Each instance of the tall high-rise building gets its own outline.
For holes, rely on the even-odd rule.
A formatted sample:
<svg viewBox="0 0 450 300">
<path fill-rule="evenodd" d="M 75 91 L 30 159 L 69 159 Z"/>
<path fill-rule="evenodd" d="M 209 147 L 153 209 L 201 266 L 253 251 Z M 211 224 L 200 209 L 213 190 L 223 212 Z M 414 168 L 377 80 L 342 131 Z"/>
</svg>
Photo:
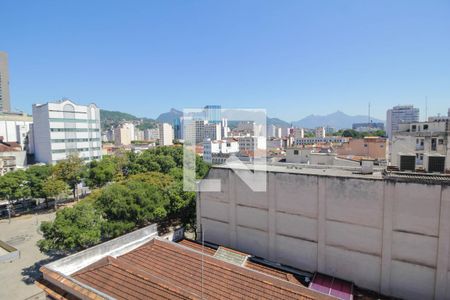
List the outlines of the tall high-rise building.
<svg viewBox="0 0 450 300">
<path fill-rule="evenodd" d="M 386 129 L 388 138 L 392 140 L 393 132 L 400 130 L 399 129 L 399 124 L 405 123 L 418 122 L 419 120 L 419 109 L 414 107 L 413 105 L 403 105 L 401 106 L 396 106 L 391 109 L 387 110 Z"/>
<path fill-rule="evenodd" d="M 221 123 L 222 119 L 221 112 L 221 106 L 219 105 L 208 105 L 204 107 L 205 120 L 209 122 L 207 123 Z"/>
<path fill-rule="evenodd" d="M 6 52 L 0 52 L 0 111 L 3 112 L 9 112 L 10 110 L 10 104 L 9 83 L 8 59 L 8 56 Z"/>
<path fill-rule="evenodd" d="M 44 104 L 33 104 L 33 147 L 35 155 L 35 160 L 38 162 L 54 164 L 59 161 L 67 158 L 69 154 L 75 153 L 85 161 L 89 161 L 101 158 L 101 153 L 100 110 L 95 104 L 83 105 L 78 105 L 69 100 L 63 100 L 56 102 L 51 102 Z"/>
</svg>

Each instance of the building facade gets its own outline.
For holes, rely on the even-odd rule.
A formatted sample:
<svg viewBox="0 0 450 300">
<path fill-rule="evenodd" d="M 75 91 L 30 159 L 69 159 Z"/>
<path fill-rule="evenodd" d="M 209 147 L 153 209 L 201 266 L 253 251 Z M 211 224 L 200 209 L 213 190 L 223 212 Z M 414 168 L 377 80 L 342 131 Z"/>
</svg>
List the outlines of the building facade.
<svg viewBox="0 0 450 300">
<path fill-rule="evenodd" d="M 242 151 L 248 152 L 249 151 L 251 152 L 257 150 L 266 150 L 267 142 L 265 137 L 261 136 L 239 136 L 241 137 L 236 137 L 234 138 L 238 140 L 239 146 L 239 150 Z"/>
<path fill-rule="evenodd" d="M 173 141 L 174 137 L 173 128 L 170 124 L 166 123 L 160 123 L 159 126 L 159 135 L 160 133 L 159 141 L 159 145 L 162 146 L 168 146 L 173 145 Z"/>
<path fill-rule="evenodd" d="M 134 124 L 130 123 L 126 122 L 128 123 L 123 123 L 114 128 L 114 141 L 116 146 L 126 146 L 130 145 L 132 140 L 134 140 L 134 132 L 135 132 L 134 128 Z"/>
<path fill-rule="evenodd" d="M 428 122 L 414 122 L 407 124 L 400 124 L 398 130 L 393 134 L 389 154 L 390 163 L 394 166 L 399 166 L 399 158 L 401 154 L 408 154 L 416 156 L 416 168 L 422 168 L 426 170 L 430 167 L 424 164 L 425 157 L 430 156 L 443 157 L 444 161 L 445 170 L 450 172 L 450 151 L 449 128 L 449 124 L 450 120 L 446 117 L 430 117 Z"/>
<path fill-rule="evenodd" d="M 335 148 L 337 154 L 343 156 L 355 156 L 366 157 L 386 161 L 388 156 L 388 149 L 389 144 L 386 138 L 380 137 L 366 137 L 359 139 L 351 139 L 347 142 Z"/>
<path fill-rule="evenodd" d="M 51 102 L 44 104 L 33 104 L 33 148 L 36 162 L 48 163 L 53 164 L 61 160 L 67 159 L 68 155 L 75 153 L 84 160 L 89 161 L 101 158 L 100 110 L 95 104 L 83 105 L 78 105 L 69 100 L 63 100 L 56 102 Z"/>
<path fill-rule="evenodd" d="M 418 122 L 419 120 L 419 109 L 415 108 L 411 105 L 404 105 L 402 106 L 396 106 L 391 109 L 387 110 L 386 128 L 386 132 L 389 139 L 392 139 L 393 133 L 399 129 L 399 124 L 405 123 Z"/>
<path fill-rule="evenodd" d="M 0 52 L 0 111 L 3 112 L 10 112 L 10 103 L 9 82 L 9 75 L 8 56 L 6 52 Z"/>
<path fill-rule="evenodd" d="M 224 163 L 231 153 L 239 153 L 239 143 L 234 139 L 228 139 L 226 140 L 205 140 L 203 144 L 203 160 L 208 163 L 213 164 L 220 164 Z"/>
<path fill-rule="evenodd" d="M 20 144 L 23 150 L 26 150 L 28 144 L 27 140 L 29 137 L 31 124 L 33 123 L 33 117 L 26 114 L 18 113 L 0 113 L 0 135 L 3 139 L 4 142 L 16 142 Z"/>
<path fill-rule="evenodd" d="M 357 131 L 360 132 L 368 132 L 380 130 L 384 130 L 384 123 L 378 122 L 371 122 L 369 123 L 356 123 L 352 124 L 352 129 Z"/>
<path fill-rule="evenodd" d="M 151 140 L 158 140 L 160 135 L 159 132 L 159 125 L 157 128 L 145 129 L 144 132 L 144 140 L 148 141 Z"/>
<path fill-rule="evenodd" d="M 322 137 L 302 138 L 295 138 L 295 145 L 307 145 L 321 143 L 345 143 L 349 141 L 349 138 L 345 137 L 334 136 L 331 136 L 327 137 Z"/>
<path fill-rule="evenodd" d="M 326 131 L 325 127 L 317 127 L 315 130 L 315 137 L 318 138 L 325 138 L 326 134 Z"/>
<path fill-rule="evenodd" d="M 407 299 L 450 299 L 450 200 L 450 179 L 444 176 L 436 181 L 422 180 L 420 175 L 408 177 L 396 174 L 382 176 L 380 172 L 372 175 L 359 175 L 334 169 L 289 169 L 285 167 L 268 166 L 267 192 L 253 192 L 240 178 L 235 171 L 225 166 L 213 166 L 206 179 L 218 179 L 221 183 L 221 192 L 200 192 L 197 199 L 197 228 L 202 228 L 205 240 L 304 270 L 316 271 L 351 281 L 360 286 L 391 296 Z"/>
</svg>

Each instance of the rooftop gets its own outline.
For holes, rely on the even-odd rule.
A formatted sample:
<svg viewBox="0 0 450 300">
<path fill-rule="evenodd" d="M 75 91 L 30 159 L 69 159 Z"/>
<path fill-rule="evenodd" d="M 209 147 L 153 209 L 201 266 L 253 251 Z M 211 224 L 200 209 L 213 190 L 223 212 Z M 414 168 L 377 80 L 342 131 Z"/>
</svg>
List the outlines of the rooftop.
<svg viewBox="0 0 450 300">
<path fill-rule="evenodd" d="M 149 239 L 145 234 L 133 232 L 131 239 L 126 235 L 44 266 L 41 269 L 45 277 L 39 284 L 48 294 L 68 299 L 76 298 L 93 299 L 223 299 L 331 299 L 329 296 L 313 291 L 303 286 L 297 278 L 288 272 L 262 265 L 248 260 L 247 254 L 228 249 L 224 251 L 245 258 L 245 263 L 240 265 L 214 255 L 217 251 L 212 247 L 202 247 L 195 242 L 187 240 L 177 243 L 153 236 Z M 136 237 L 140 245 L 136 247 Z"/>
<path fill-rule="evenodd" d="M 237 169 L 257 171 L 264 171 L 278 173 L 286 173 L 306 175 L 346 178 L 351 178 L 371 180 L 386 180 L 400 182 L 411 182 L 427 184 L 439 184 L 450 185 L 450 175 L 448 174 L 409 172 L 396 172 L 388 171 L 383 167 L 374 166 L 372 174 L 361 174 L 361 167 L 357 166 L 353 167 L 343 166 L 312 165 L 296 163 L 274 163 L 265 165 L 263 164 L 251 164 L 245 163 L 245 166 L 229 164 L 227 165 L 215 165 L 211 168 L 224 169 Z"/>
</svg>

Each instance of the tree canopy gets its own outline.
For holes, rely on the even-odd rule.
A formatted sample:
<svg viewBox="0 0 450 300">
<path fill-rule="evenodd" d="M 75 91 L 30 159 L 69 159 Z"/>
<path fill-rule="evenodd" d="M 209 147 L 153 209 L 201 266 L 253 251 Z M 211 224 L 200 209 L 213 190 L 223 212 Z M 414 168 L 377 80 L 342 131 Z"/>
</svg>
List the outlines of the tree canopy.
<svg viewBox="0 0 450 300">
<path fill-rule="evenodd" d="M 84 180 L 93 190 L 91 194 L 73 207 L 63 209 L 64 213 L 57 212 L 55 222 L 42 224 L 41 229 L 44 234 L 44 239 L 39 242 L 40 249 L 47 252 L 53 250 L 70 252 L 88 247 L 107 239 L 113 238 L 135 229 L 152 223 L 159 222 L 166 224 L 181 224 L 189 228 L 195 228 L 195 192 L 183 191 L 183 147 L 158 147 L 145 151 L 140 154 L 129 152 L 120 153 L 115 156 L 106 156 L 102 160 L 89 163 L 84 173 L 76 158 L 58 163 L 54 168 L 53 176 L 60 181 L 59 186 L 62 181 L 68 184 Z M 207 174 L 210 166 L 196 155 L 196 177 L 201 178 Z M 45 195 L 49 196 L 57 193 L 58 189 L 49 182 L 45 181 Z M 62 218 L 72 219 L 89 209 L 93 210 L 80 220 L 72 225 Z M 79 242 L 75 241 L 79 236 L 85 233 L 87 237 Z M 83 228 L 87 224 L 93 224 L 91 229 Z M 62 237 L 63 233 L 72 237 Z"/>
</svg>

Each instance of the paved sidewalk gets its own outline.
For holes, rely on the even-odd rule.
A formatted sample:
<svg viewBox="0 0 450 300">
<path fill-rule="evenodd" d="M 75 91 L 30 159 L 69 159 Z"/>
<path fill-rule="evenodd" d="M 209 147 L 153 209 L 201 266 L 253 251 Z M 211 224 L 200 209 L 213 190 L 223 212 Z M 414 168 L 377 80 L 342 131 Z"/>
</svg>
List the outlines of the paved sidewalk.
<svg viewBox="0 0 450 300">
<path fill-rule="evenodd" d="M 6 219 L 0 221 L 0 240 L 5 242 L 16 248 L 20 251 L 20 258 L 10 263 L 0 263 L 0 280 L 2 288 L 0 290 L 0 299 L 45 299 L 45 296 L 40 289 L 34 285 L 34 277 L 38 275 L 40 265 L 48 262 L 48 257 L 40 252 L 35 243 L 42 237 L 38 231 L 39 224 L 43 221 L 53 220 L 55 215 L 54 211 L 49 213 L 43 213 L 35 215 L 26 215 L 11 219 L 11 223 Z"/>
</svg>

